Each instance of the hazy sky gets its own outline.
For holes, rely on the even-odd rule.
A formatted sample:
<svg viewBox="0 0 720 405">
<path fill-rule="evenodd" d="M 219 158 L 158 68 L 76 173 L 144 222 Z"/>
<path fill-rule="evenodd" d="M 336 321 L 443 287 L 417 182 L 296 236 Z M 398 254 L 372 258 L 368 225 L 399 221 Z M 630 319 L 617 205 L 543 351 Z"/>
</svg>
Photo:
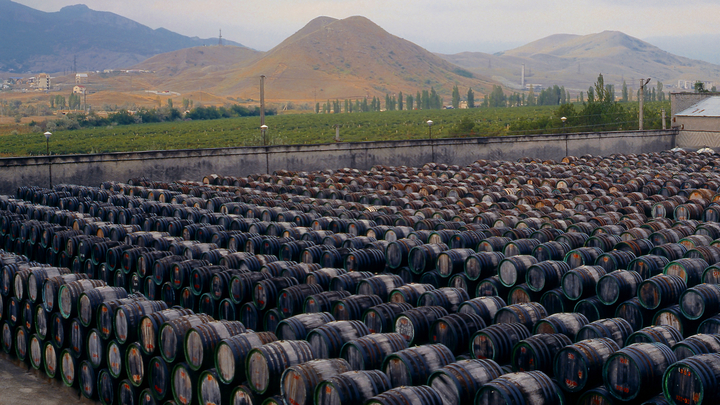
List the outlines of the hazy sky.
<svg viewBox="0 0 720 405">
<path fill-rule="evenodd" d="M 14 0 L 20 3 L 44 11 L 57 11 L 65 5 L 84 4 L 95 10 L 113 12 L 153 28 L 163 27 L 187 36 L 216 37 L 222 28 L 223 37 L 262 51 L 268 50 L 321 14 L 339 19 L 361 14 L 393 34 L 411 41 L 433 52 L 450 53 L 465 51 L 497 52 L 557 33 L 587 34 L 616 29 L 637 38 L 707 34 L 720 34 L 717 18 L 720 14 L 720 0 L 710 0 L 451 0 L 121 0 Z"/>
</svg>

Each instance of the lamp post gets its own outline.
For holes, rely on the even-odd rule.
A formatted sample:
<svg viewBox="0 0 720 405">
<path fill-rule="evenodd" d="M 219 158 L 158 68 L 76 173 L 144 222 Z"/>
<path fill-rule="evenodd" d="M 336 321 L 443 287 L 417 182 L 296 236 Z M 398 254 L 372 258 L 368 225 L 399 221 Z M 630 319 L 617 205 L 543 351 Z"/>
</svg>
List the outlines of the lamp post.
<svg viewBox="0 0 720 405">
<path fill-rule="evenodd" d="M 434 150 L 434 144 L 432 140 L 432 129 L 433 121 L 431 120 L 429 120 L 425 123 L 427 123 L 429 131 L 429 135 L 431 146 L 431 159 L 433 163 L 435 161 Z"/>
<path fill-rule="evenodd" d="M 49 140 L 52 134 L 52 133 L 48 131 L 43 134 L 46 138 L 46 153 L 48 157 L 49 171 L 49 188 L 52 189 L 52 164 L 50 160 L 49 149 Z"/>
<path fill-rule="evenodd" d="M 263 124 L 260 128 L 261 128 L 261 130 L 263 141 L 263 145 L 266 146 L 267 146 L 266 136 L 266 132 L 268 128 L 268 126 Z"/>
<path fill-rule="evenodd" d="M 561 116 L 561 120 L 563 125 L 563 132 L 565 132 L 565 127 L 567 119 L 567 117 L 563 116 L 562 118 Z"/>
<path fill-rule="evenodd" d="M 640 85 L 639 106 L 639 129 L 640 131 L 644 130 L 644 95 L 645 87 L 651 79 L 650 78 L 644 79 L 643 77 L 640 81 Z"/>
</svg>

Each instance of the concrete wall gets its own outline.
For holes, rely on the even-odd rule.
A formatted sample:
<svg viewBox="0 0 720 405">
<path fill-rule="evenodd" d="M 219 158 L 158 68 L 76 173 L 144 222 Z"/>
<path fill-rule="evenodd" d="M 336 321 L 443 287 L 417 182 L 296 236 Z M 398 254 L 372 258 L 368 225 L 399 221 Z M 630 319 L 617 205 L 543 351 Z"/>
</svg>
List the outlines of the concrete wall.
<svg viewBox="0 0 720 405">
<path fill-rule="evenodd" d="M 515 160 L 525 156 L 558 160 L 569 155 L 578 156 L 586 154 L 605 155 L 616 153 L 636 153 L 666 150 L 674 147 L 677 132 L 672 130 L 644 131 L 468 138 L 306 145 L 161 151 L 42 157 L 8 158 L 0 159 L 0 194 L 13 193 L 16 187 L 34 185 L 48 187 L 51 172 L 53 184 L 65 183 L 97 186 L 103 181 L 126 181 L 131 178 L 144 176 L 158 181 L 201 180 L 203 176 L 214 173 L 239 176 L 282 169 L 306 171 L 347 167 L 367 169 L 375 165 L 397 165 L 420 166 L 430 161 L 465 166 L 478 159 Z"/>
<path fill-rule="evenodd" d="M 716 93 L 708 92 L 704 93 L 688 92 L 682 92 L 678 93 L 670 93 L 672 126 L 676 125 L 675 115 L 710 97 L 716 96 L 720 95 L 720 93 Z"/>
</svg>

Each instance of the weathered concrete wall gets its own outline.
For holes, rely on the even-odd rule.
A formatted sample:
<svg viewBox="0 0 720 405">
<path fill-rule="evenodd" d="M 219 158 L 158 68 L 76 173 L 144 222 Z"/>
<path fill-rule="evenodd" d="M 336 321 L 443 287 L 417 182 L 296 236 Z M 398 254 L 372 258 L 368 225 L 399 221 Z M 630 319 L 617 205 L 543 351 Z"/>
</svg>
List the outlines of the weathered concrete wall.
<svg viewBox="0 0 720 405">
<path fill-rule="evenodd" d="M 17 187 L 27 185 L 48 186 L 51 169 L 53 184 L 67 183 L 97 186 L 103 181 L 126 181 L 131 178 L 144 176 L 158 181 L 201 180 L 203 176 L 214 173 L 239 176 L 282 169 L 295 170 L 315 170 L 348 167 L 367 169 L 377 164 L 419 166 L 432 161 L 451 164 L 466 165 L 478 159 L 494 159 L 513 160 L 527 156 L 557 160 L 569 155 L 606 155 L 614 153 L 637 153 L 666 150 L 675 147 L 676 130 L 645 131 L 492 137 L 306 145 L 137 152 L 88 155 L 74 155 L 0 159 L 0 194 L 12 193 Z"/>
<path fill-rule="evenodd" d="M 682 148 L 702 148 L 706 147 L 711 148 L 720 148 L 720 131 L 710 131 L 688 130 L 679 130 L 676 140 L 676 146 Z"/>
</svg>

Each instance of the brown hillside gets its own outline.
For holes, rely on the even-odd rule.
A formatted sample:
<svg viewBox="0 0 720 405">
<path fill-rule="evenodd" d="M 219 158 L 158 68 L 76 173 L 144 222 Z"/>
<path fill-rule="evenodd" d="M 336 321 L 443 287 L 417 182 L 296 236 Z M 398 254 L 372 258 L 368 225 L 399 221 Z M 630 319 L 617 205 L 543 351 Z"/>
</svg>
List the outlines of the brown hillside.
<svg viewBox="0 0 720 405">
<path fill-rule="evenodd" d="M 259 99 L 259 75 L 266 75 L 266 97 L 270 100 L 322 101 L 337 98 L 341 99 L 380 96 L 402 92 L 415 94 L 418 90 L 429 89 L 432 85 L 448 102 L 453 86 L 457 84 L 465 93 L 471 85 L 476 93 L 484 94 L 493 84 L 485 77 L 469 78 L 457 74 L 458 67 L 436 56 L 419 46 L 390 34 L 364 17 L 355 17 L 339 20 L 322 17 L 311 21 L 308 25 L 252 63 L 227 76 L 210 90 L 218 94 L 231 95 L 245 99 Z"/>
</svg>

